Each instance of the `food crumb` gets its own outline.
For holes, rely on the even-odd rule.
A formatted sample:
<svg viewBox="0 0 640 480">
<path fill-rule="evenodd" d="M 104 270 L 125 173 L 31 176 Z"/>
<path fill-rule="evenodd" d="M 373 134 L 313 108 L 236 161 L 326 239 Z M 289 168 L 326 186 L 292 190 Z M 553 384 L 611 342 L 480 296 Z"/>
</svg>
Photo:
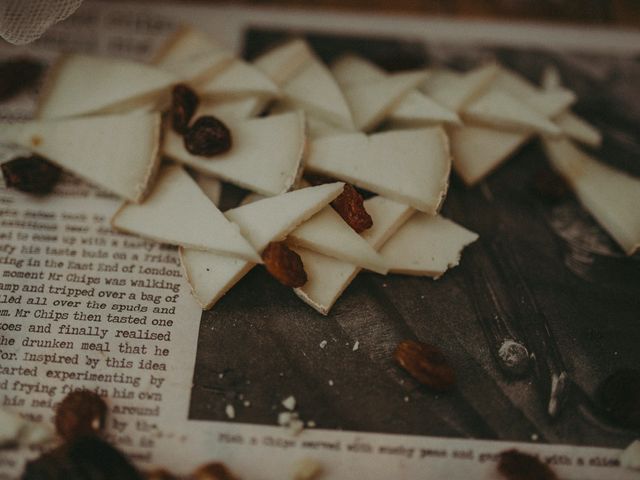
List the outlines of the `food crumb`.
<svg viewBox="0 0 640 480">
<path fill-rule="evenodd" d="M 319 345 L 321 349 L 324 349 L 326 346 L 328 342 L 326 340 L 322 340 Z"/>
<path fill-rule="evenodd" d="M 317 479 L 321 475 L 323 470 L 321 464 L 317 460 L 309 458 L 303 458 L 295 463 L 294 468 L 294 472 L 292 478 L 294 480 L 313 480 Z"/>
<path fill-rule="evenodd" d="M 408 396 L 404 396 L 404 400 L 405 402 L 409 402 L 409 398 Z"/>
<path fill-rule="evenodd" d="M 531 437 L 530 437 L 532 441 L 536 441 L 540 438 L 539 437 L 536 433 L 531 434 Z"/>
<path fill-rule="evenodd" d="M 310 428 L 315 428 L 316 426 L 316 422 L 312 420 L 309 420 L 307 423 L 307 427 Z"/>
<path fill-rule="evenodd" d="M 251 403 L 250 401 L 246 400 L 243 403 L 243 405 L 246 407 L 250 407 Z"/>
<path fill-rule="evenodd" d="M 223 373 L 219 373 L 218 376 L 219 379 L 221 379 L 225 376 L 224 375 Z"/>
<path fill-rule="evenodd" d="M 295 397 L 292 395 L 286 398 L 281 402 L 284 407 L 291 411 L 293 411 L 296 405 L 296 401 Z"/>
<path fill-rule="evenodd" d="M 333 380 L 329 379 L 331 380 L 328 380 L 328 382 L 329 386 L 333 386 L 334 384 Z"/>
<path fill-rule="evenodd" d="M 225 412 L 228 418 L 233 419 L 235 418 L 235 409 L 232 404 L 227 404 L 227 406 L 225 408 Z"/>
<path fill-rule="evenodd" d="M 353 346 L 352 351 L 357 351 L 359 347 L 359 342 L 360 341 L 356 340 Z"/>
</svg>

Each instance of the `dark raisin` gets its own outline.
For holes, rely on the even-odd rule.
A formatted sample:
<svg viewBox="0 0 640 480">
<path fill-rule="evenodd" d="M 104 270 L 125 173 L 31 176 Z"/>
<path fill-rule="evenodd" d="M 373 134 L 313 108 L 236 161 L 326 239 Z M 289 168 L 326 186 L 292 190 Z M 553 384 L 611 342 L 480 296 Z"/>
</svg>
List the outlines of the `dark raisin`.
<svg viewBox="0 0 640 480">
<path fill-rule="evenodd" d="M 43 71 L 43 64 L 27 58 L 18 58 L 16 59 L 0 62 L 0 101 L 6 100 L 34 86 L 39 79 Z"/>
<path fill-rule="evenodd" d="M 570 192 L 570 188 L 566 181 L 558 174 L 549 168 L 543 168 L 536 173 L 533 178 L 532 188 L 538 197 L 545 202 L 553 204 L 557 203 L 567 197 L 568 193 Z"/>
<path fill-rule="evenodd" d="M 202 116 L 197 119 L 184 135 L 184 144 L 187 151 L 194 155 L 209 157 L 226 152 L 232 147 L 232 139 L 230 131 L 224 123 L 215 117 L 211 116 Z"/>
<path fill-rule="evenodd" d="M 184 84 L 178 84 L 172 89 L 171 119 L 173 128 L 177 133 L 184 134 L 188 131 L 190 121 L 197 109 L 199 103 L 199 99 L 196 93 L 191 88 Z"/>
<path fill-rule="evenodd" d="M 67 441 L 71 440 L 79 436 L 98 434 L 102 432 L 104 428 L 107 412 L 107 406 L 100 396 L 95 393 L 88 390 L 80 390 L 70 393 L 65 397 L 57 408 L 54 422 L 58 433 L 61 437 Z"/>
<path fill-rule="evenodd" d="M 499 473 L 507 480 L 558 480 L 558 478 L 551 468 L 534 456 L 512 449 L 501 453 L 497 468 Z"/>
<path fill-rule="evenodd" d="M 284 242 L 271 242 L 262 253 L 262 257 L 267 271 L 283 285 L 296 288 L 304 285 L 308 279 L 300 256 L 289 248 Z"/>
<path fill-rule="evenodd" d="M 597 398 L 607 418 L 621 426 L 634 429 L 640 431 L 640 371 L 633 369 L 622 369 L 615 372 L 605 379 L 600 385 L 597 390 Z"/>
<path fill-rule="evenodd" d="M 345 184 L 343 191 L 338 197 L 331 202 L 332 207 L 345 221 L 354 230 L 359 233 L 370 228 L 373 224 L 373 220 L 364 207 L 363 198 L 357 190 L 350 184 Z"/>
<path fill-rule="evenodd" d="M 395 361 L 412 376 L 421 383 L 437 391 L 445 391 L 451 389 L 455 383 L 455 373 L 442 352 L 437 347 L 422 342 L 410 340 L 405 340 L 399 343 L 393 355 Z"/>
<path fill-rule="evenodd" d="M 213 462 L 201 466 L 194 471 L 193 476 L 194 480 L 239 480 L 228 468 L 225 464 L 218 462 Z"/>
<path fill-rule="evenodd" d="M 26 157 L 18 157 L 0 165 L 7 187 L 14 188 L 28 193 L 41 194 L 49 193 L 53 188 L 61 175 L 61 169 L 49 162 L 45 159 L 37 155 L 33 155 Z"/>
</svg>

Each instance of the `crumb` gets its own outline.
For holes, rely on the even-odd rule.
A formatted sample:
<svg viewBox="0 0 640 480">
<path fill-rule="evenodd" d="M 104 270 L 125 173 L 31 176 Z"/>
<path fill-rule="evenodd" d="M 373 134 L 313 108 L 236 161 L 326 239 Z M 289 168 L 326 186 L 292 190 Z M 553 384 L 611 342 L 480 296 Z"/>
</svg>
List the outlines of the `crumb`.
<svg viewBox="0 0 640 480">
<path fill-rule="evenodd" d="M 333 380 L 329 379 L 331 380 L 328 380 L 328 382 L 329 386 L 333 386 L 334 384 Z"/>
<path fill-rule="evenodd" d="M 243 403 L 243 405 L 246 407 L 250 407 L 251 403 L 250 401 L 246 400 Z"/>
<path fill-rule="evenodd" d="M 540 438 L 539 437 L 536 433 L 531 434 L 531 437 L 530 437 L 532 441 L 536 441 Z"/>
<path fill-rule="evenodd" d="M 297 412 L 292 412 L 287 411 L 278 413 L 278 424 L 283 427 L 287 428 L 292 435 L 297 435 L 301 433 L 304 429 L 304 422 L 300 419 Z"/>
<path fill-rule="evenodd" d="M 223 373 L 219 373 L 218 376 L 219 379 L 221 379 L 225 376 L 224 375 Z"/>
<path fill-rule="evenodd" d="M 328 342 L 326 340 L 322 340 L 324 341 L 321 341 L 319 345 L 321 349 L 324 349 Z"/>
<path fill-rule="evenodd" d="M 233 406 L 234 405 L 228 404 L 225 408 L 225 412 L 228 418 L 230 419 L 234 419 L 235 417 L 235 410 Z"/>
<path fill-rule="evenodd" d="M 404 400 L 405 402 L 409 402 L 409 398 L 408 396 L 404 396 Z"/>
<path fill-rule="evenodd" d="M 321 464 L 317 460 L 309 458 L 305 458 L 296 462 L 294 467 L 293 480 L 313 480 L 317 479 L 321 475 L 323 470 Z"/>
<path fill-rule="evenodd" d="M 357 351 L 359 347 L 359 342 L 360 341 L 356 340 L 353 346 L 352 351 Z"/>
<path fill-rule="evenodd" d="M 283 400 L 281 403 L 286 408 L 290 411 L 294 410 L 294 409 L 296 405 L 296 401 L 295 397 L 292 395 Z"/>
<path fill-rule="evenodd" d="M 315 428 L 316 426 L 316 422 L 312 420 L 309 420 L 307 423 L 307 427 L 310 428 Z"/>
</svg>

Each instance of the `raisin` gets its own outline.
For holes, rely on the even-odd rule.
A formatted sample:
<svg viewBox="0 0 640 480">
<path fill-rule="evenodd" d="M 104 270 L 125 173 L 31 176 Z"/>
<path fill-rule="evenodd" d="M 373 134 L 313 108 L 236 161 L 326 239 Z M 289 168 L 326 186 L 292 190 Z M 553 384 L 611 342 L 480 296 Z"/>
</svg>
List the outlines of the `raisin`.
<svg viewBox="0 0 640 480">
<path fill-rule="evenodd" d="M 512 449 L 501 453 L 497 468 L 499 473 L 507 480 L 558 480 L 557 476 L 549 466 L 540 461 L 537 457 Z"/>
<path fill-rule="evenodd" d="M 557 203 L 566 198 L 570 190 L 570 188 L 566 181 L 559 175 L 548 168 L 543 168 L 536 173 L 533 178 L 532 188 L 538 197 L 545 202 L 553 204 Z"/>
<path fill-rule="evenodd" d="M 98 434 L 104 430 L 107 411 L 107 406 L 100 396 L 95 393 L 88 390 L 79 390 L 68 394 L 62 401 L 57 409 L 54 422 L 58 433 L 61 437 L 67 441 L 71 440 L 79 436 Z"/>
<path fill-rule="evenodd" d="M 343 191 L 331 204 L 334 209 L 345 221 L 352 229 L 359 233 L 370 228 L 373 224 L 372 218 L 367 212 L 364 206 L 363 198 L 357 190 L 350 184 L 345 184 Z"/>
<path fill-rule="evenodd" d="M 177 133 L 184 134 L 188 131 L 190 121 L 197 109 L 199 103 L 199 99 L 196 93 L 191 88 L 184 84 L 179 84 L 174 86 L 172 92 L 171 115 L 172 127 Z"/>
<path fill-rule="evenodd" d="M 307 276 L 300 256 L 289 248 L 284 242 L 271 242 L 262 253 L 262 258 L 268 272 L 281 283 L 286 286 L 293 287 L 301 287 L 307 282 Z"/>
<path fill-rule="evenodd" d="M 39 79 L 43 71 L 43 64 L 27 58 L 18 58 L 6 61 L 0 63 L 0 101 L 6 100 L 34 86 Z"/>
<path fill-rule="evenodd" d="M 232 139 L 230 131 L 224 123 L 215 117 L 211 116 L 202 116 L 197 119 L 184 135 L 184 145 L 188 152 L 194 155 L 210 157 L 226 152 L 232 147 Z"/>
<path fill-rule="evenodd" d="M 47 161 L 47 160 L 37 155 L 33 155 L 26 157 L 18 157 L 0 165 L 6 184 L 8 187 L 17 189 L 27 193 L 40 194 L 45 194 L 50 192 L 58 181 L 61 173 L 61 169 Z"/>
<path fill-rule="evenodd" d="M 195 480 L 239 480 L 229 469 L 225 464 L 218 462 L 213 462 L 201 466 L 195 470 L 192 476 Z"/>
<path fill-rule="evenodd" d="M 421 342 L 410 340 L 405 340 L 398 345 L 393 355 L 396 362 L 412 376 L 421 383 L 437 391 L 446 391 L 453 387 L 455 383 L 455 374 L 442 352 L 434 346 Z"/>
</svg>

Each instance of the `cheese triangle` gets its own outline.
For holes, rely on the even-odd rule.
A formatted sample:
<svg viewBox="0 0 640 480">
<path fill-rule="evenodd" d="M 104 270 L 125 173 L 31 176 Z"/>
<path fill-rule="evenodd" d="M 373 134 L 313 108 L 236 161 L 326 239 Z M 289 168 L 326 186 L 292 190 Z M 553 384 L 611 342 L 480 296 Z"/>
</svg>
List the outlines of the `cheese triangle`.
<svg viewBox="0 0 640 480">
<path fill-rule="evenodd" d="M 440 127 L 409 130 L 398 130 L 367 135 L 360 133 L 344 134 L 319 138 L 310 143 L 305 167 L 308 171 L 340 179 L 400 202 L 408 204 L 419 210 L 432 214 L 437 213 L 446 195 L 451 163 L 447 135 Z"/>
<path fill-rule="evenodd" d="M 409 126 L 430 125 L 438 123 L 445 123 L 460 124 L 460 119 L 456 113 L 440 105 L 424 94 L 417 90 L 413 90 L 405 96 L 390 111 L 388 117 L 392 124 L 402 126 Z M 353 55 L 345 55 L 332 65 L 332 72 L 343 88 L 352 85 L 375 82 L 389 75 L 374 64 L 360 57 Z M 423 73 L 428 76 L 428 72 L 424 69 Z"/>
<path fill-rule="evenodd" d="M 177 80 L 173 75 L 158 68 L 127 60 L 75 54 L 63 57 L 53 66 L 48 74 L 39 102 L 38 117 L 43 118 L 63 117 L 112 111 L 146 104 L 167 94 L 170 87 Z"/>
<path fill-rule="evenodd" d="M 583 152 L 567 139 L 550 139 L 544 138 L 543 143 L 550 163 L 565 179 L 571 186 L 582 205 L 621 247 L 627 255 L 631 255 L 640 249 L 640 216 L 637 209 L 640 204 L 640 179 L 602 163 Z"/>
<path fill-rule="evenodd" d="M 334 125 L 326 122 L 323 120 L 312 115 L 306 115 L 307 135 L 310 140 L 316 139 L 317 138 L 345 133 L 345 131 Z"/>
<path fill-rule="evenodd" d="M 541 83 L 542 87 L 545 91 L 553 90 L 561 87 L 562 83 L 560 74 L 557 68 L 552 65 L 547 65 L 543 71 L 542 79 Z"/>
<path fill-rule="evenodd" d="M 108 115 L 29 122 L 16 124 L 5 124 L 0 127 L 0 142 L 13 143 L 29 149 L 93 184 L 112 192 L 133 202 L 141 202 L 146 193 L 152 178 L 159 164 L 159 148 L 161 128 L 160 114 L 128 114 L 126 115 Z"/>
<path fill-rule="evenodd" d="M 270 241 L 280 241 L 300 224 L 318 212 L 342 192 L 344 184 L 334 183 L 294 191 L 277 196 L 254 202 L 227 212 L 228 218 L 240 225 L 241 229 L 249 234 L 249 239 L 258 252 L 262 251 Z M 203 309 L 209 309 L 256 264 L 234 259 L 226 256 L 190 249 L 180 248 L 180 255 L 185 272 L 194 296 Z"/>
<path fill-rule="evenodd" d="M 467 121 L 500 129 L 525 132 L 532 131 L 550 135 L 559 135 L 561 131 L 556 125 L 539 112 L 529 107 L 525 102 L 521 101 L 509 94 L 495 89 L 490 89 L 465 107 L 462 112 L 463 118 Z"/>
<path fill-rule="evenodd" d="M 306 284 L 302 287 L 294 289 L 295 293 L 304 301 L 323 315 L 327 315 L 337 300 L 361 269 L 355 265 L 302 248 L 294 247 L 295 251 L 301 256 L 308 280 Z M 361 235 L 374 250 L 378 250 L 415 211 L 409 206 L 378 196 L 365 200 L 365 206 L 373 221 L 373 226 Z"/>
<path fill-rule="evenodd" d="M 178 29 L 159 49 L 154 58 L 152 63 L 161 68 L 172 73 L 182 81 L 193 84 L 206 80 L 229 67 L 233 60 L 233 55 L 220 44 L 201 31 L 187 26 Z"/>
<path fill-rule="evenodd" d="M 465 125 L 467 126 L 449 129 L 449 137 L 451 148 L 453 167 L 455 171 L 468 186 L 473 185 L 484 178 L 514 153 L 532 137 L 530 133 L 508 132 L 485 127 Z"/>
<path fill-rule="evenodd" d="M 196 182 L 202 191 L 209 199 L 214 205 L 219 206 L 222 192 L 222 182 L 216 178 L 207 176 L 200 173 L 194 172 L 193 176 Z"/>
<path fill-rule="evenodd" d="M 382 274 L 386 274 L 388 270 L 386 263 L 378 253 L 356 232 L 352 229 L 332 207 L 327 207 L 291 232 L 288 237 L 288 242 L 296 246 L 308 249 Z"/>
<path fill-rule="evenodd" d="M 272 80 L 259 70 L 250 64 L 238 59 L 234 59 L 230 66 L 206 82 L 198 84 L 197 92 L 203 96 L 210 96 L 228 99 L 233 97 L 252 96 L 260 96 L 268 98 L 273 98 L 280 95 L 279 88 Z"/>
<path fill-rule="evenodd" d="M 498 74 L 499 70 L 498 66 L 494 64 L 489 64 L 472 70 L 463 74 L 458 74 L 445 72 L 437 73 L 431 76 L 422 88 L 424 92 L 441 105 L 458 113 L 465 106 L 484 92 L 494 80 Z"/>
<path fill-rule="evenodd" d="M 327 67 L 317 58 L 313 57 L 298 73 L 283 84 L 282 89 L 284 95 L 290 103 L 328 122 L 349 130 L 354 130 L 354 124 L 352 115 L 347 102 L 340 88 Z"/>
<path fill-rule="evenodd" d="M 355 84 L 344 87 L 344 94 L 352 114 L 355 127 L 362 131 L 370 131 L 382 122 L 410 91 L 425 80 L 428 75 L 424 72 L 411 72 L 390 75 L 372 82 Z"/>
<path fill-rule="evenodd" d="M 599 147 L 602 142 L 602 135 L 596 128 L 581 118 L 569 111 L 567 111 L 557 116 L 554 120 L 561 130 L 563 134 L 569 138 L 593 147 Z"/>
<path fill-rule="evenodd" d="M 194 169 L 247 189 L 267 195 L 276 195 L 287 191 L 296 180 L 300 165 L 305 143 L 304 128 L 304 117 L 299 111 L 284 114 L 247 120 L 229 125 L 232 136 L 232 147 L 228 152 L 210 158 L 192 155 L 185 149 L 182 136 L 170 129 L 166 132 L 163 149 L 165 155 Z"/>
<path fill-rule="evenodd" d="M 201 190 L 196 183 L 180 166 L 172 165 L 162 169 L 155 185 L 145 202 L 141 204 L 124 203 L 110 221 L 114 228 L 165 243 L 203 250 L 208 250 L 257 262 L 261 261 L 259 256 L 252 246 L 240 233 L 237 226 L 229 222 L 225 217 Z"/>
<path fill-rule="evenodd" d="M 279 86 L 281 86 L 303 69 L 306 64 L 313 61 L 314 55 L 306 42 L 301 39 L 293 39 L 266 52 L 254 60 L 253 64 Z"/>
<path fill-rule="evenodd" d="M 422 213 L 416 213 L 385 243 L 380 252 L 390 266 L 390 272 L 411 275 L 427 276 L 438 278 L 449 269 L 459 264 L 462 249 L 479 238 L 477 234 L 441 216 L 429 216 Z"/>
<path fill-rule="evenodd" d="M 268 98 L 257 96 L 248 96 L 248 97 L 228 99 L 202 99 L 194 118 L 206 115 L 211 115 L 216 117 L 227 123 L 234 123 L 254 117 L 260 114 L 265 108 L 269 101 Z"/>
</svg>

